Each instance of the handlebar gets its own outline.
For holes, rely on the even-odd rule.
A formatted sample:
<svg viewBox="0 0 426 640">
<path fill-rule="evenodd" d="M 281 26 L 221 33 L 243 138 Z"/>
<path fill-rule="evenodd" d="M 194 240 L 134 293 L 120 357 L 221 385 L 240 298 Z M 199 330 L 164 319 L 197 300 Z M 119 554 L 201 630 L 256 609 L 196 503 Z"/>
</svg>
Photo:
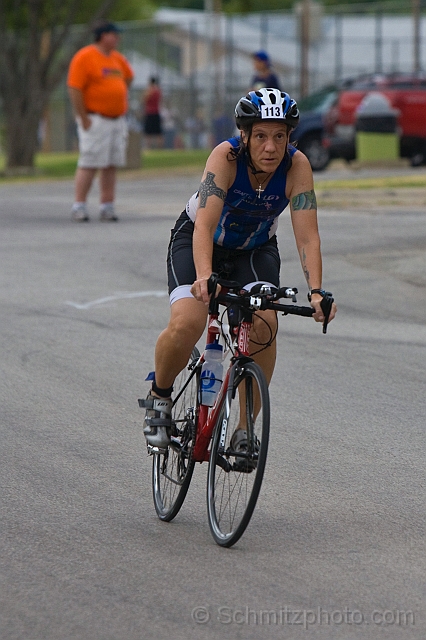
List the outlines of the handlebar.
<svg viewBox="0 0 426 640">
<path fill-rule="evenodd" d="M 220 303 L 228 305 L 232 303 L 249 312 L 254 312 L 258 310 L 272 309 L 281 312 L 285 315 L 289 314 L 310 317 L 314 314 L 314 309 L 310 307 L 276 303 L 278 299 L 285 298 L 291 298 L 293 302 L 297 301 L 296 295 L 299 291 L 294 287 L 282 287 L 277 289 L 262 285 L 257 285 L 250 291 L 245 291 L 237 281 L 230 281 L 219 278 L 217 274 L 212 273 L 208 282 L 208 291 L 210 295 L 209 313 L 213 313 L 217 312 L 217 307 Z M 334 299 L 330 292 L 326 292 L 320 304 L 324 314 L 323 333 L 326 334 L 331 310 Z M 219 285 L 226 290 L 216 295 L 217 285 Z"/>
</svg>

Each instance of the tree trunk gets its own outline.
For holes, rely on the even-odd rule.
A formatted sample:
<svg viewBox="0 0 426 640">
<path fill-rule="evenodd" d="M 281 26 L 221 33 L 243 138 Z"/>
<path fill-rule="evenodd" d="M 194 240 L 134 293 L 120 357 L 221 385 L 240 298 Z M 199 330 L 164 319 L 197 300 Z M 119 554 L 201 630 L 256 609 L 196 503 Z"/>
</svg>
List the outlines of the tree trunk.
<svg viewBox="0 0 426 640">
<path fill-rule="evenodd" d="M 28 104 L 28 99 L 22 96 L 20 96 L 8 101 L 4 103 L 4 111 L 6 130 L 6 142 L 7 168 L 11 170 L 16 167 L 29 168 L 33 167 L 34 163 L 34 157 L 39 148 L 39 134 L 41 122 L 44 110 L 44 106 L 47 102 L 48 96 L 37 104 Z"/>
<path fill-rule="evenodd" d="M 6 130 L 7 170 L 25 171 L 33 167 L 35 155 L 39 147 L 39 131 L 45 108 L 54 89 L 64 77 L 70 59 L 74 51 L 81 47 L 97 20 L 103 18 L 117 0 L 86 0 L 84 4 L 79 0 L 16 0 L 7 3 L 0 0 L 0 98 L 2 99 Z M 74 42 L 70 34 L 72 21 L 82 5 L 88 13 L 86 26 Z"/>
</svg>

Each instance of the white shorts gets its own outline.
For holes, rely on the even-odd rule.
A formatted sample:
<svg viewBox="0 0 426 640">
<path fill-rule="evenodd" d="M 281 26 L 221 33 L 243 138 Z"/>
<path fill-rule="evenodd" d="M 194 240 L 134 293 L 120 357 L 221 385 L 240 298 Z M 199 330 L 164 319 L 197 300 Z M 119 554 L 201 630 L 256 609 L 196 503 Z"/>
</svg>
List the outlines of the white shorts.
<svg viewBox="0 0 426 640">
<path fill-rule="evenodd" d="M 84 130 L 79 117 L 76 118 L 79 143 L 79 153 L 78 166 L 84 168 L 105 168 L 110 166 L 121 167 L 126 165 L 126 156 L 128 132 L 127 122 L 124 115 L 115 119 L 111 118 L 107 118 L 97 114 L 89 114 L 92 124 L 88 130 Z"/>
</svg>

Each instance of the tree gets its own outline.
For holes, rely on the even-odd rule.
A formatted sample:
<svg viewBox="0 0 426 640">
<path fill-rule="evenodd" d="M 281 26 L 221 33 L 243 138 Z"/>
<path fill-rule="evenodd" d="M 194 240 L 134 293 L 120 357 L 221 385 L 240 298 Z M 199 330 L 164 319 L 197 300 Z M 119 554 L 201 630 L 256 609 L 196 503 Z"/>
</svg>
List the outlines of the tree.
<svg viewBox="0 0 426 640">
<path fill-rule="evenodd" d="M 77 49 L 87 43 L 93 26 L 100 20 L 109 16 L 116 17 L 112 11 L 117 0 L 68 0 L 0 0 L 0 97 L 2 101 L 5 124 L 5 144 L 8 169 L 32 168 L 38 145 L 38 132 L 40 123 L 52 92 L 64 78 L 71 58 Z M 82 25 L 77 37 L 72 27 L 76 22 Z M 132 1 L 126 5 L 135 6 Z"/>
</svg>

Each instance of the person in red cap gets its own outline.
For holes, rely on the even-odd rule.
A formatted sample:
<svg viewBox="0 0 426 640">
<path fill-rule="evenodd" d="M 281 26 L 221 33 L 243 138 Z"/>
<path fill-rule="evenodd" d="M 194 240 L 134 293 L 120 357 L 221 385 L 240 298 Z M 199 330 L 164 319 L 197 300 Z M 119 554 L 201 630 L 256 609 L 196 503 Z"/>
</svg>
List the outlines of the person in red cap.
<svg viewBox="0 0 426 640">
<path fill-rule="evenodd" d="M 252 55 L 255 72 L 251 82 L 251 90 L 256 90 L 264 88 L 272 88 L 281 89 L 278 78 L 277 78 L 276 74 L 271 71 L 271 62 L 268 54 L 265 51 L 261 50 L 253 53 Z"/>
<path fill-rule="evenodd" d="M 118 221 L 114 208 L 116 168 L 125 165 L 128 133 L 126 120 L 128 88 L 133 80 L 133 72 L 126 58 L 116 50 L 119 40 L 120 29 L 113 23 L 107 22 L 94 29 L 95 42 L 79 50 L 71 60 L 67 83 L 70 98 L 76 117 L 79 146 L 79 157 L 75 180 L 75 201 L 72 208 L 72 220 L 79 222 L 89 221 L 86 205 L 86 200 L 96 172 L 100 169 L 100 221 Z"/>
</svg>

